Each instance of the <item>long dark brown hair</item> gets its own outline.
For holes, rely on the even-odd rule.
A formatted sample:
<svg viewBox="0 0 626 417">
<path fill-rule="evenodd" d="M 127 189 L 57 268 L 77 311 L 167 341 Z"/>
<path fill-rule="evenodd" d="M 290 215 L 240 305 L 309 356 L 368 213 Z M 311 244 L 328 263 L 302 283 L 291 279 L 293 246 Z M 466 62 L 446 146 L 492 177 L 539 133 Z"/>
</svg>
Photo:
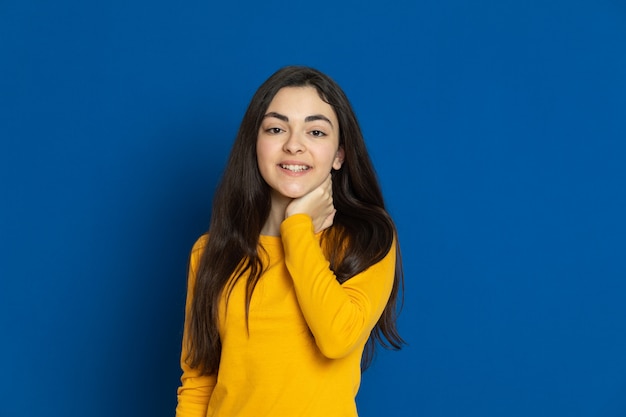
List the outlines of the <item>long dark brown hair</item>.
<svg viewBox="0 0 626 417">
<path fill-rule="evenodd" d="M 355 114 L 343 90 L 330 78 L 316 69 L 300 66 L 289 66 L 280 69 L 268 78 L 255 93 L 245 113 L 234 143 L 224 172 L 215 194 L 209 231 L 210 235 L 199 263 L 190 314 L 188 333 L 188 365 L 206 374 L 218 373 L 222 345 L 218 331 L 218 304 L 223 292 L 229 290 L 232 277 L 247 279 L 246 317 L 253 290 L 263 271 L 263 266 L 259 250 L 259 235 L 269 215 L 271 206 L 270 189 L 259 172 L 256 153 L 257 136 L 264 115 L 276 93 L 283 87 L 314 87 L 322 99 L 334 108 L 339 124 L 339 145 L 344 149 L 345 158 L 341 169 L 332 171 L 333 202 L 337 212 L 332 226 L 322 233 L 322 246 L 338 281 L 342 283 L 383 259 L 395 242 L 397 251 L 394 283 L 390 298 L 366 345 L 361 368 L 366 369 L 372 361 L 376 341 L 388 349 L 400 349 L 404 342 L 396 327 L 399 294 L 403 285 L 402 261 L 394 223 L 385 209 L 382 193 Z"/>
</svg>

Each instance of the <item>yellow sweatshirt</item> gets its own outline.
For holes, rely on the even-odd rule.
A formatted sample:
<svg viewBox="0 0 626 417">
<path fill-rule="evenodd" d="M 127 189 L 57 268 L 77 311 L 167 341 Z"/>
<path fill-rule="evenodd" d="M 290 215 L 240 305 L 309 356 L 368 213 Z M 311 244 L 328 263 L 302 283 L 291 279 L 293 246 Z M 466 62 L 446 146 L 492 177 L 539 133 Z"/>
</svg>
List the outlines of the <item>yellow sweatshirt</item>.
<svg viewBox="0 0 626 417">
<path fill-rule="evenodd" d="M 389 298 L 394 278 L 395 258 L 395 245 L 383 260 L 342 284 L 338 283 L 320 247 L 319 234 L 315 234 L 310 216 L 299 214 L 288 217 L 281 225 L 281 237 L 261 236 L 260 243 L 269 255 L 269 261 L 251 299 L 248 335 L 245 319 L 245 279 L 240 279 L 235 285 L 227 305 L 223 296 L 220 303 L 219 328 L 222 345 L 220 368 L 217 375 L 203 376 L 185 363 L 185 342 L 181 354 L 182 384 L 178 390 L 177 417 L 215 416 L 220 417 L 357 417 L 355 399 L 361 379 L 360 362 L 364 346 L 373 327 L 379 318 Z M 205 235 L 195 243 L 191 256 L 187 300 L 187 321 L 197 268 L 206 240 Z"/>
</svg>

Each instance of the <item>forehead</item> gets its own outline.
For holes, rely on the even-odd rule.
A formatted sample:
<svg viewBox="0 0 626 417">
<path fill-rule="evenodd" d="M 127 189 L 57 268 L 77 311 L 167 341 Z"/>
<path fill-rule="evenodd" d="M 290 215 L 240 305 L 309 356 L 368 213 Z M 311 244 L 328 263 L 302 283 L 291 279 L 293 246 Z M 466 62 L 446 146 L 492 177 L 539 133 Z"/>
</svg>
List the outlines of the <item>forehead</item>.
<svg viewBox="0 0 626 417">
<path fill-rule="evenodd" d="M 300 116 L 305 117 L 314 114 L 322 114 L 332 119 L 336 120 L 336 115 L 334 109 L 321 98 L 317 90 L 313 87 L 309 86 L 303 87 L 284 87 L 279 90 L 270 103 L 267 110 L 280 113 L 289 116 Z"/>
</svg>

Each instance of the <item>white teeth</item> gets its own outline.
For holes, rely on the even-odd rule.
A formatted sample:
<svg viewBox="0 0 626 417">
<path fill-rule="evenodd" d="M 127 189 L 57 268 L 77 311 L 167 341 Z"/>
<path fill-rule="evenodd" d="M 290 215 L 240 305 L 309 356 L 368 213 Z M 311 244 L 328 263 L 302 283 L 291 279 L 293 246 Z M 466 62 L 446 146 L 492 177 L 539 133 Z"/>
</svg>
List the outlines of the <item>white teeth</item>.
<svg viewBox="0 0 626 417">
<path fill-rule="evenodd" d="M 281 164 L 280 166 L 284 169 L 291 170 L 289 171 L 295 172 L 299 172 L 304 171 L 309 169 L 309 167 L 305 165 L 289 165 Z"/>
</svg>

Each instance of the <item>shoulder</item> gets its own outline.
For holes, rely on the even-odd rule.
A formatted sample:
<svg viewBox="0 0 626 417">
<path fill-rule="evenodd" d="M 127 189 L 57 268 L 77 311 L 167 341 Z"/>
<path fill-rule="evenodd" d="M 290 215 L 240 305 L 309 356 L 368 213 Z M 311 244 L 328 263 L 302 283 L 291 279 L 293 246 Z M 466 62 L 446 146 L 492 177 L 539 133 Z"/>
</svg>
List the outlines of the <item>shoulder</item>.
<svg viewBox="0 0 626 417">
<path fill-rule="evenodd" d="M 193 245 L 191 251 L 189 258 L 189 264 L 191 271 L 194 275 L 197 270 L 200 260 L 208 243 L 208 234 L 204 234 L 198 238 Z"/>
<path fill-rule="evenodd" d="M 192 255 L 196 253 L 201 253 L 207 245 L 208 243 L 208 233 L 205 233 L 198 238 L 193 245 L 192 249 L 191 251 Z"/>
</svg>

